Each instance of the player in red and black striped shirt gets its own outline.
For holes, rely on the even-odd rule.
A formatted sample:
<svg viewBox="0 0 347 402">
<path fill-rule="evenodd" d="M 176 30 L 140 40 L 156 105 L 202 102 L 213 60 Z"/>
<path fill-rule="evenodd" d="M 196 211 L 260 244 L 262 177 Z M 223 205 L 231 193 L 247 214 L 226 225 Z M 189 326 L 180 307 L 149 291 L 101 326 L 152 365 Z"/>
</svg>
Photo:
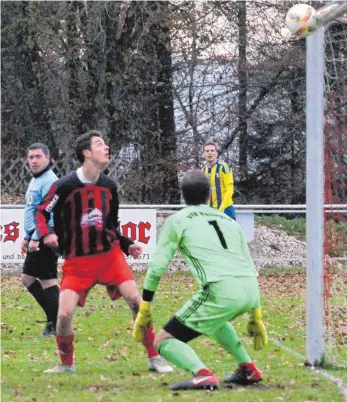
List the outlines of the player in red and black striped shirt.
<svg viewBox="0 0 347 402">
<path fill-rule="evenodd" d="M 121 235 L 119 231 L 118 214 L 119 204 L 116 183 L 101 172 L 109 165 L 109 148 L 98 131 L 91 131 L 78 137 L 75 150 L 82 166 L 54 183 L 36 211 L 36 225 L 39 235 L 47 246 L 58 249 L 65 259 L 63 266 L 63 276 L 60 288 L 59 306 L 56 337 L 61 363 L 52 369 L 46 370 L 45 373 L 66 372 L 74 372 L 73 341 L 74 337 L 72 321 L 77 305 L 83 306 L 89 291 L 96 283 L 105 285 L 112 300 L 123 297 L 136 317 L 141 300 L 134 278 L 123 253 L 138 258 L 142 251 L 141 246 L 133 243 L 130 239 Z M 153 347 L 154 335 L 153 326 L 148 331 L 143 343 L 148 353 L 149 369 L 161 372 L 169 372 L 173 369 L 161 358 Z M 54 214 L 54 230 L 47 224 L 52 210 Z"/>
</svg>

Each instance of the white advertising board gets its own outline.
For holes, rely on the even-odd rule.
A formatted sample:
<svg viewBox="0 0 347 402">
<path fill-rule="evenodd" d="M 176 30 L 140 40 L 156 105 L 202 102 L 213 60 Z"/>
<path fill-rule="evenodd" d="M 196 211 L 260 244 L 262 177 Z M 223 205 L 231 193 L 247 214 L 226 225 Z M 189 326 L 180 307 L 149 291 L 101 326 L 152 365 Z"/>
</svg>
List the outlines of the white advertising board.
<svg viewBox="0 0 347 402">
<path fill-rule="evenodd" d="M 152 255 L 156 245 L 157 228 L 156 223 L 156 209 L 119 209 L 119 216 L 122 234 L 130 238 L 143 246 L 143 253 L 136 262 L 141 263 L 147 263 Z M 24 218 L 24 209 L 8 208 L 1 208 L 0 237 L 0 245 L 1 263 L 22 263 L 26 256 L 21 254 L 20 246 L 24 234 L 23 226 Z M 248 243 L 254 239 L 254 213 L 247 211 L 237 211 L 237 220 L 244 232 Z M 129 262 L 134 261 L 132 257 L 127 257 Z"/>
<path fill-rule="evenodd" d="M 156 210 L 152 209 L 120 209 L 119 214 L 119 219 L 121 223 L 121 230 L 123 234 L 139 244 L 143 247 L 143 252 L 137 262 L 146 263 L 148 262 L 155 248 L 156 242 Z M 0 237 L 1 259 L 1 263 L 21 263 L 25 260 L 25 255 L 21 255 L 20 245 L 24 235 L 24 209 L 1 208 Z M 129 262 L 133 261 L 132 257 L 127 257 Z"/>
</svg>

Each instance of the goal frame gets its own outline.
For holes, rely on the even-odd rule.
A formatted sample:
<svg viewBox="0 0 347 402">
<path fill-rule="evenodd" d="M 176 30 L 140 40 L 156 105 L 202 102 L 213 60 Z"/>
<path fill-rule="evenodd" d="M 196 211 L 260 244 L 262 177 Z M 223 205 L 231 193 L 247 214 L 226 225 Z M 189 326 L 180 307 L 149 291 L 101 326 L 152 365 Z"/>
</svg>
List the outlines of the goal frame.
<svg viewBox="0 0 347 402">
<path fill-rule="evenodd" d="M 306 364 L 313 366 L 322 366 L 325 361 L 325 346 L 324 337 L 325 333 L 324 312 L 324 87 L 325 81 L 324 72 L 325 66 L 324 53 L 325 25 L 347 12 L 347 3 L 334 2 L 318 10 L 317 9 L 318 23 L 313 33 L 306 38 L 306 180 L 306 240 L 307 248 L 306 271 Z"/>
</svg>

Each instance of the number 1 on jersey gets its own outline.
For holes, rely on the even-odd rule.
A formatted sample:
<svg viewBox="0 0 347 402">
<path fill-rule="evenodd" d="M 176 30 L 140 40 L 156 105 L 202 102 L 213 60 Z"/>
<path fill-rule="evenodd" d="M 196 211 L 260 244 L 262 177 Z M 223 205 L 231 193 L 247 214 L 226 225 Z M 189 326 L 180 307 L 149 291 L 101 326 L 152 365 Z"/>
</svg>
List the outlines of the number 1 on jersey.
<svg viewBox="0 0 347 402">
<path fill-rule="evenodd" d="M 208 221 L 209 224 L 213 226 L 217 234 L 221 244 L 224 249 L 226 249 L 228 248 L 224 237 L 222 232 L 216 220 L 211 220 L 213 221 Z"/>
</svg>

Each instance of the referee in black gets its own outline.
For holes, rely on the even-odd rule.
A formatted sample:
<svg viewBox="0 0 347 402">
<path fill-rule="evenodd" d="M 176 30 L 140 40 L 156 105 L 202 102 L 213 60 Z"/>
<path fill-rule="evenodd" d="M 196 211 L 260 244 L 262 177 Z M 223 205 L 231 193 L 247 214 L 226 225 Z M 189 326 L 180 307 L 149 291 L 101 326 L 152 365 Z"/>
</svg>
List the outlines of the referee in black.
<svg viewBox="0 0 347 402">
<path fill-rule="evenodd" d="M 31 172 L 33 176 L 29 184 L 25 197 L 24 227 L 25 235 L 22 241 L 21 246 L 22 253 L 27 253 L 23 267 L 21 278 L 23 284 L 41 307 L 46 315 L 46 325 L 44 330 L 41 335 L 46 336 L 56 336 L 56 326 L 59 298 L 59 288 L 57 284 L 57 255 L 52 249 L 44 245 L 44 243 L 39 241 L 35 227 L 34 215 L 38 206 L 46 194 L 53 183 L 58 179 L 49 166 L 49 151 L 46 145 L 41 143 L 34 143 L 27 149 L 27 161 Z"/>
</svg>

